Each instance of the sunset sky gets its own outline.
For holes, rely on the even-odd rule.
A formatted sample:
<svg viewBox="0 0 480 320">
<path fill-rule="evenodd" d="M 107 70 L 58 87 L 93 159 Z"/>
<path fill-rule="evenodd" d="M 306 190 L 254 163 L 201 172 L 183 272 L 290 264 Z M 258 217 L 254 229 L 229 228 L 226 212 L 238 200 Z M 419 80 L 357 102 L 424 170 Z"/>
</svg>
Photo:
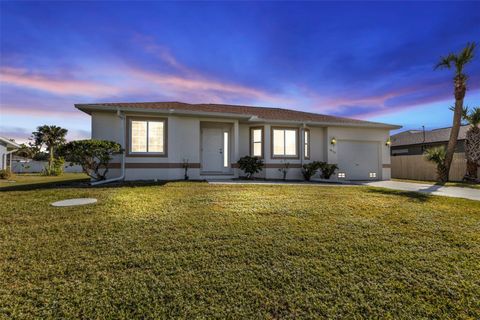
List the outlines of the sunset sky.
<svg viewBox="0 0 480 320">
<path fill-rule="evenodd" d="M 449 107 L 453 104 L 452 73 L 446 70 L 434 71 L 433 67 L 441 55 L 460 50 L 469 41 L 480 42 L 480 2 L 421 2 L 417 3 L 345 2 L 294 3 L 216 2 L 175 3 L 139 2 L 0 2 L 0 135 L 24 142 L 37 125 L 55 124 L 69 129 L 68 139 L 90 138 L 90 118 L 73 107 L 73 103 L 147 101 L 178 101 L 196 103 L 221 103 L 280 107 L 399 124 L 406 129 L 446 127 L 452 123 Z M 470 76 L 465 104 L 480 107 L 480 47 L 476 59 L 466 70 Z"/>
</svg>

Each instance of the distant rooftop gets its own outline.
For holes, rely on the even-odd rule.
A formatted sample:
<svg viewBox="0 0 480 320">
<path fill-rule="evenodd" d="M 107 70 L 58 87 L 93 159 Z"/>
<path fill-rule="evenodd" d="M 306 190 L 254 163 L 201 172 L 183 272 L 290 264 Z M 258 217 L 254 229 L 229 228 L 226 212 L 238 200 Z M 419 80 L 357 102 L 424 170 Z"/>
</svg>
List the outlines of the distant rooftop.
<svg viewBox="0 0 480 320">
<path fill-rule="evenodd" d="M 427 143 L 442 142 L 446 142 L 449 140 L 451 129 L 451 127 L 447 127 L 445 128 L 440 128 L 432 130 L 425 130 L 425 139 L 423 134 L 423 130 L 410 130 L 399 133 L 391 136 L 392 146 L 398 146 L 418 144 Z M 469 127 L 469 125 L 463 125 L 460 129 L 458 140 L 464 140 Z"/>
</svg>

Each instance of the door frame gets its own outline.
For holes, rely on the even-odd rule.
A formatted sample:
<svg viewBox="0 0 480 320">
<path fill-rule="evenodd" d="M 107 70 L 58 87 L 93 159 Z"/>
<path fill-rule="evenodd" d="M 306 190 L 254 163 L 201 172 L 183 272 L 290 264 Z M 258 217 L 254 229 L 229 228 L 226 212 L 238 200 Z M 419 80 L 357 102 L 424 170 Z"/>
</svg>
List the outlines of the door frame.
<svg viewBox="0 0 480 320">
<path fill-rule="evenodd" d="M 228 122 L 220 122 L 200 121 L 200 133 L 199 137 L 200 141 L 199 145 L 200 147 L 199 154 L 200 152 L 200 174 L 207 175 L 233 175 L 233 169 L 231 165 L 232 156 L 233 152 L 232 143 L 233 140 L 232 133 L 233 124 Z M 215 171 L 207 171 L 203 170 L 203 128 L 213 128 L 222 129 L 222 154 L 225 154 L 224 145 L 224 133 L 228 131 L 228 149 L 227 154 L 228 158 L 227 161 L 228 167 L 222 166 L 221 170 Z M 223 164 L 223 157 L 222 162 Z"/>
</svg>

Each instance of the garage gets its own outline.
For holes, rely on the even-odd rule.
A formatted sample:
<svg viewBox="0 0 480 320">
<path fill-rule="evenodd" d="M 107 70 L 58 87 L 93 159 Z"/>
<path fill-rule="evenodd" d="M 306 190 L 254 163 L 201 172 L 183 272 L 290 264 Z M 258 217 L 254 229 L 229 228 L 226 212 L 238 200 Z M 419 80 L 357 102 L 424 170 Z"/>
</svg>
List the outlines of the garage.
<svg viewBox="0 0 480 320">
<path fill-rule="evenodd" d="M 380 163 L 379 142 L 363 141 L 340 140 L 337 144 L 337 155 L 339 170 L 337 171 L 341 174 L 344 173 L 345 175 L 344 179 L 349 180 L 381 180 Z"/>
</svg>

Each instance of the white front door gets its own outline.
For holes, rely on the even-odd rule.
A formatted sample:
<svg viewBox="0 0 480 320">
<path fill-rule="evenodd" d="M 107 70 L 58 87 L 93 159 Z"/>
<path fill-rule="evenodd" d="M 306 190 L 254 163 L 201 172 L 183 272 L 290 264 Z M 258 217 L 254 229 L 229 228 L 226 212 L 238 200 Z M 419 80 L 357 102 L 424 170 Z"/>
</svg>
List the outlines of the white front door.
<svg viewBox="0 0 480 320">
<path fill-rule="evenodd" d="M 221 128 L 210 128 L 206 127 L 202 129 L 202 172 L 208 172 L 219 173 L 225 171 L 224 164 L 224 130 Z"/>
</svg>

